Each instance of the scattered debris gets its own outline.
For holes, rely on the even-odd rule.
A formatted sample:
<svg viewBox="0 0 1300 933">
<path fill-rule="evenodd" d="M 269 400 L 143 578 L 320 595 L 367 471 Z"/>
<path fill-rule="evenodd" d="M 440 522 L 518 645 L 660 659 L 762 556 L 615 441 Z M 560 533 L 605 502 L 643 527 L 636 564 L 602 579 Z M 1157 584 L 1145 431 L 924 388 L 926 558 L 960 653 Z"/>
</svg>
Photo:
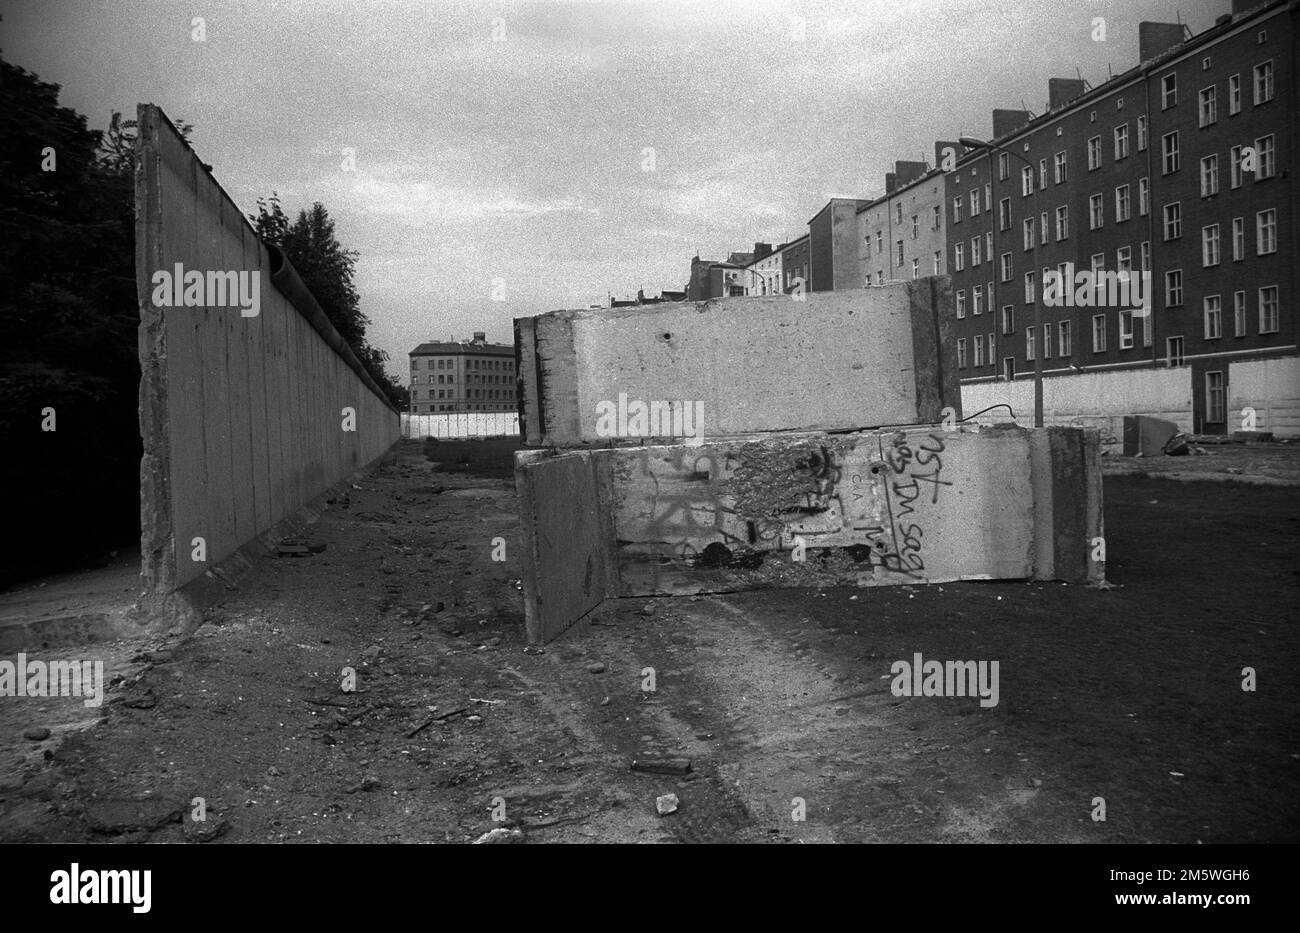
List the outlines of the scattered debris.
<svg viewBox="0 0 1300 933">
<path fill-rule="evenodd" d="M 516 829 L 496 828 L 482 835 L 475 840 L 473 844 L 510 844 L 521 843 L 525 841 L 523 831 Z"/>
<path fill-rule="evenodd" d="M 51 730 L 43 727 L 35 727 L 27 729 L 23 732 L 23 737 L 28 740 L 36 742 L 43 741 L 51 736 Z"/>
<path fill-rule="evenodd" d="M 380 780 L 372 776 L 365 776 L 360 783 L 349 788 L 344 792 L 351 794 L 359 791 L 364 792 L 369 792 L 377 790 L 382 786 Z"/>
<path fill-rule="evenodd" d="M 205 820 L 194 820 L 187 818 L 182 821 L 182 828 L 184 837 L 187 842 L 200 844 L 210 842 L 225 834 L 230 828 L 229 821 L 209 811 Z"/>
<path fill-rule="evenodd" d="M 589 664 L 588 664 L 586 668 L 589 673 L 596 674 L 603 673 L 606 669 L 606 665 L 602 662 L 594 662 Z"/>
<path fill-rule="evenodd" d="M 656 798 L 656 808 L 658 815 L 663 816 L 676 812 L 679 805 L 679 800 L 676 794 L 670 793 Z"/>
<path fill-rule="evenodd" d="M 634 760 L 631 764 L 631 770 L 646 773 L 674 775 L 683 775 L 692 771 L 692 763 L 690 759 L 684 758 L 643 758 Z"/>
<path fill-rule="evenodd" d="M 461 707 L 443 714 L 429 718 L 409 731 L 406 735 L 408 739 L 413 737 L 435 722 L 445 720 L 468 711 L 468 707 Z"/>
</svg>

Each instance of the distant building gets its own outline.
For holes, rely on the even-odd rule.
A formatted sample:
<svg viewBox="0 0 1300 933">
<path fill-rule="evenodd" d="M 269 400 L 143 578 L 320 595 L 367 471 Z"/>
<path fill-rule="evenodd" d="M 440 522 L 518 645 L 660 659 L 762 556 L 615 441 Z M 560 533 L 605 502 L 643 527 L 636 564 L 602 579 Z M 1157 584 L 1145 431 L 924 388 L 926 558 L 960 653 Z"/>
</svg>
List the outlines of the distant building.
<svg viewBox="0 0 1300 933">
<path fill-rule="evenodd" d="M 931 169 L 923 162 L 895 162 L 895 171 L 886 175 L 885 194 L 857 209 L 860 265 L 859 285 L 881 285 L 945 273 L 946 248 L 945 231 L 945 184 L 943 172 L 939 168 Z M 942 163 L 944 148 L 953 147 L 953 152 L 961 152 L 956 143 L 936 143 L 937 162 Z"/>
<path fill-rule="evenodd" d="M 686 291 L 663 290 L 658 297 L 646 297 L 643 290 L 639 290 L 635 299 L 616 299 L 611 296 L 609 307 L 613 308 L 626 307 L 631 307 L 640 305 L 681 301 L 685 300 Z"/>
<path fill-rule="evenodd" d="M 805 291 L 829 291 L 861 287 L 863 283 L 860 268 L 857 210 L 871 202 L 863 199 L 833 198 L 808 223 L 809 230 L 810 278 Z"/>
<path fill-rule="evenodd" d="M 768 256 L 772 250 L 770 244 L 756 243 L 753 252 L 731 252 L 726 261 L 720 262 L 699 259 L 698 255 L 692 259 L 690 280 L 687 289 L 687 300 L 700 301 L 712 298 L 744 296 L 747 292 L 746 286 L 749 275 L 747 268 L 757 256 Z"/>
<path fill-rule="evenodd" d="M 517 410 L 515 350 L 513 345 L 486 343 L 484 332 L 475 332 L 471 341 L 422 343 L 410 353 L 410 382 L 411 414 L 474 412 L 512 412 Z"/>
<path fill-rule="evenodd" d="M 802 281 L 802 288 L 805 293 L 809 290 L 809 282 L 811 258 L 810 249 L 810 236 L 805 234 L 783 245 L 779 249 L 783 280 L 783 293 L 791 293 Z"/>
</svg>

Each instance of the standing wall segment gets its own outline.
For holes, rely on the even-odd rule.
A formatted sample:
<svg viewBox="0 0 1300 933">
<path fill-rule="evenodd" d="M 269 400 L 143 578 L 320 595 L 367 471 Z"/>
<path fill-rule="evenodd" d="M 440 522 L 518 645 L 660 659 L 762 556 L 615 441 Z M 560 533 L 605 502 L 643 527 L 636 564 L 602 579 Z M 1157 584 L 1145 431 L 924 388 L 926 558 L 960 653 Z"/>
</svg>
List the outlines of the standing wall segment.
<svg viewBox="0 0 1300 933">
<path fill-rule="evenodd" d="M 136 196 L 136 256 L 140 308 L 139 351 L 142 370 L 139 409 L 144 451 L 141 465 L 142 575 L 146 595 L 166 597 L 295 513 L 326 489 L 383 455 L 400 437 L 400 418 L 278 250 L 268 248 L 159 107 L 145 104 L 138 108 Z"/>
</svg>

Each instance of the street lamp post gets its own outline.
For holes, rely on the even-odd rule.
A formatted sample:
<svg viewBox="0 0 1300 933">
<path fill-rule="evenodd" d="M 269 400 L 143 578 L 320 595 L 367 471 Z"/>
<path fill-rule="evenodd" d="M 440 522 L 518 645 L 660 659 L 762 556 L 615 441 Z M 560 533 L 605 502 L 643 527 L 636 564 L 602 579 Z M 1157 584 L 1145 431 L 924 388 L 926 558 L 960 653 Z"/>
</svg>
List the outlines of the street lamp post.
<svg viewBox="0 0 1300 933">
<path fill-rule="evenodd" d="M 1034 296 L 1034 427 L 1043 427 L 1043 394 L 1042 361 L 1045 348 L 1039 341 L 1044 341 L 1041 298 L 1047 284 L 1041 280 Z M 1038 210 L 1038 180 L 1034 176 L 1034 167 L 1031 162 L 1019 154 L 992 142 L 964 136 L 959 138 L 960 143 L 970 149 L 987 149 L 1006 153 L 1020 161 L 1029 169 L 1031 184 L 1031 205 L 1035 221 L 1041 223 L 1042 217 Z M 1039 229 L 1032 237 L 1032 251 L 1033 271 L 1036 279 L 1040 270 L 1038 257 L 1039 243 L 1044 231 Z M 992 176 L 992 165 L 990 159 L 990 181 Z"/>
</svg>

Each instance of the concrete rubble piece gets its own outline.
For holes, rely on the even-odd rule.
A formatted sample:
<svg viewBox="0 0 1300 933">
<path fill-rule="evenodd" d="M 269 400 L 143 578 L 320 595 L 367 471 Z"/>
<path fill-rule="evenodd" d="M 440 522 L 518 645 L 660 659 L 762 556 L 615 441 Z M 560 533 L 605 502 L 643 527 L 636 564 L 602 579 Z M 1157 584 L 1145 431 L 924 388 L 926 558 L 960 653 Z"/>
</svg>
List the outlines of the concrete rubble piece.
<svg viewBox="0 0 1300 933">
<path fill-rule="evenodd" d="M 568 450 L 527 450 L 516 453 L 516 482 L 521 504 L 526 625 L 530 642 L 548 642 L 608 598 L 710 593 L 768 587 L 905 585 L 967 580 L 1057 580 L 1079 583 L 1102 583 L 1105 569 L 1095 542 L 1103 533 L 1098 433 L 1068 426 L 1029 430 L 1012 425 L 978 428 L 932 426 L 847 433 L 767 433 L 708 438 L 703 444 Z"/>
</svg>

